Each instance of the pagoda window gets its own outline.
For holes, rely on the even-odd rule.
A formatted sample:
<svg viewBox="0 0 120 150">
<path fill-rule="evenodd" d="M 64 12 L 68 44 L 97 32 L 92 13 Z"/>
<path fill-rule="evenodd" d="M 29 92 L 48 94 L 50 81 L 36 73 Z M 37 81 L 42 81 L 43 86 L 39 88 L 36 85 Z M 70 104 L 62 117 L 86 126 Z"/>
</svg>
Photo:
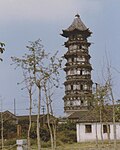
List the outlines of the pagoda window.
<svg viewBox="0 0 120 150">
<path fill-rule="evenodd" d="M 86 74 L 89 75 L 90 73 L 90 71 L 86 71 Z"/>
<path fill-rule="evenodd" d="M 77 58 L 75 57 L 74 56 L 74 61 L 77 62 Z"/>
<path fill-rule="evenodd" d="M 67 71 L 67 75 L 70 75 L 70 71 L 71 70 Z"/>
<path fill-rule="evenodd" d="M 80 90 L 80 87 L 78 83 L 76 89 L 79 90 Z"/>
<path fill-rule="evenodd" d="M 84 49 L 81 49 L 81 52 L 84 52 Z"/>
<path fill-rule="evenodd" d="M 85 61 L 85 57 L 82 57 L 82 61 Z"/>
<path fill-rule="evenodd" d="M 87 106 L 88 105 L 87 101 L 84 101 L 84 106 Z"/>
<path fill-rule="evenodd" d="M 71 90 L 71 86 L 69 85 L 67 85 L 67 89 L 70 90 Z"/>
<path fill-rule="evenodd" d="M 80 70 L 80 75 L 84 74 L 83 73 L 83 70 Z"/>
<path fill-rule="evenodd" d="M 67 101 L 66 104 L 66 106 L 70 106 L 70 101 Z"/>
<path fill-rule="evenodd" d="M 71 85 L 71 90 L 73 90 L 73 85 Z"/>
<path fill-rule="evenodd" d="M 71 61 L 74 62 L 74 58 L 72 56 Z"/>
<path fill-rule="evenodd" d="M 88 46 L 83 45 L 82 44 L 82 49 L 85 49 L 86 51 L 87 47 Z"/>
<path fill-rule="evenodd" d="M 84 69 L 83 71 L 82 69 L 82 75 L 86 74 L 85 73 Z"/>
<path fill-rule="evenodd" d="M 89 71 L 85 70 L 85 75 L 89 74 L 87 72 Z"/>
<path fill-rule="evenodd" d="M 70 58 L 69 57 L 68 62 L 72 62 L 72 59 Z"/>
<path fill-rule="evenodd" d="M 75 40 L 76 38 L 75 34 L 74 36 L 73 34 L 71 37 L 71 40 Z"/>
<path fill-rule="evenodd" d="M 71 102 L 70 100 L 70 106 L 74 105 L 73 104 L 72 100 Z"/>
<path fill-rule="evenodd" d="M 69 50 L 72 50 L 73 48 L 73 46 L 71 44 L 69 47 Z"/>
<path fill-rule="evenodd" d="M 80 45 L 78 45 L 77 48 L 80 49 L 83 47 Z"/>
<path fill-rule="evenodd" d="M 77 45 L 73 45 L 73 49 L 77 49 Z"/>
<path fill-rule="evenodd" d="M 77 69 L 74 69 L 74 74 L 77 74 Z"/>
<path fill-rule="evenodd" d="M 84 102 L 82 101 L 84 100 L 81 100 L 81 104 L 82 106 Z"/>
<path fill-rule="evenodd" d="M 77 89 L 77 85 L 73 85 L 73 90 L 76 90 Z"/>
<path fill-rule="evenodd" d="M 79 57 L 77 57 L 77 61 L 80 62 L 81 60 L 81 58 Z"/>
<path fill-rule="evenodd" d="M 78 67 L 77 72 L 78 76 L 80 73 L 80 69 Z"/>
<path fill-rule="evenodd" d="M 77 61 L 80 62 L 85 61 L 85 57 L 77 57 Z"/>
<path fill-rule="evenodd" d="M 76 100 L 73 102 L 74 107 L 75 106 L 79 106 L 80 105 L 80 101 Z"/>
<path fill-rule="evenodd" d="M 84 85 L 84 90 L 87 90 L 88 89 L 87 85 Z"/>
<path fill-rule="evenodd" d="M 83 85 L 81 83 L 80 88 L 82 91 L 83 89 Z"/>
<path fill-rule="evenodd" d="M 72 76 L 74 74 L 74 70 L 71 70 L 70 73 Z"/>
</svg>

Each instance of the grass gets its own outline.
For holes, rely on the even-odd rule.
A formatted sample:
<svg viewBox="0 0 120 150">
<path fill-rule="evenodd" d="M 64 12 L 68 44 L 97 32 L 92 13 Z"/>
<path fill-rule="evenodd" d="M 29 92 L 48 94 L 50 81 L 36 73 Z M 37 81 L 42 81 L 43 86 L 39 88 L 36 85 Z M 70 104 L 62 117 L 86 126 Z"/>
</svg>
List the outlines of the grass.
<svg viewBox="0 0 120 150">
<path fill-rule="evenodd" d="M 56 150 L 114 150 L 114 145 L 112 141 L 110 144 L 108 142 L 104 142 L 103 146 L 99 141 L 99 145 L 100 146 L 96 147 L 96 143 L 94 142 L 83 142 L 81 143 L 77 143 L 69 144 L 65 144 L 61 143 L 61 145 L 57 146 Z M 117 150 L 120 150 L 120 142 L 117 142 Z M 51 148 L 44 148 L 41 150 L 51 150 Z M 33 150 L 37 150 L 37 148 L 33 147 Z"/>
<path fill-rule="evenodd" d="M 114 150 L 114 145 L 113 141 L 110 143 L 109 143 L 106 141 L 105 140 L 103 146 L 99 140 L 98 148 L 97 146 L 96 148 L 96 143 L 94 142 L 86 142 L 78 143 L 66 144 L 60 141 L 56 144 L 58 145 L 56 149 L 57 150 Z M 42 143 L 42 147 L 44 147 L 40 150 L 51 150 L 50 146 L 50 142 L 46 143 Z M 15 140 L 12 141 L 11 139 L 10 141 L 6 141 L 5 144 L 6 146 L 10 145 L 14 144 L 13 145 L 15 144 Z M 37 145 L 35 141 L 32 141 L 32 150 L 37 150 Z M 117 141 L 117 150 L 120 150 L 120 141 Z M 5 148 L 3 149 L 5 150 L 9 150 L 10 146 Z M 12 146 L 10 150 L 16 150 L 16 148 L 12 148 Z"/>
</svg>

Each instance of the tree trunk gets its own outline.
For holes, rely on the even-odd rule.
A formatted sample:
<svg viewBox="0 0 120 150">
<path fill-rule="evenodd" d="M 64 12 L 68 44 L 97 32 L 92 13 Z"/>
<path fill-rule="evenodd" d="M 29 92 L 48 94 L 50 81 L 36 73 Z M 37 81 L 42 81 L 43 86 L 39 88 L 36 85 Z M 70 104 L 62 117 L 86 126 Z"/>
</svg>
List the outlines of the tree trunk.
<svg viewBox="0 0 120 150">
<path fill-rule="evenodd" d="M 28 135 L 28 139 L 27 137 L 28 143 L 28 150 L 31 150 L 31 146 L 30 137 L 31 125 L 31 121 L 32 107 L 32 94 L 30 89 L 29 94 L 30 100 L 29 113 L 29 122 Z"/>
<path fill-rule="evenodd" d="M 95 125 L 96 135 L 96 146 L 98 149 L 98 139 L 97 126 L 97 121 Z"/>
<path fill-rule="evenodd" d="M 102 120 L 102 114 L 101 105 L 100 108 L 100 121 L 101 129 L 100 130 L 101 134 L 101 138 L 102 146 L 104 142 L 103 137 L 103 129 L 102 125 L 103 127 Z"/>
<path fill-rule="evenodd" d="M 110 145 L 110 127 L 106 121 L 107 130 L 108 142 Z"/>
<path fill-rule="evenodd" d="M 2 101 L 1 104 L 1 146 L 2 150 L 4 149 L 4 137 L 3 128 L 4 130 L 3 125 L 3 119 L 2 106 Z"/>
<path fill-rule="evenodd" d="M 41 87 L 38 87 L 38 108 L 37 121 L 37 140 L 38 150 L 42 149 L 41 148 L 40 135 L 40 113 L 41 99 Z"/>
<path fill-rule="evenodd" d="M 111 88 L 110 86 L 110 91 L 112 100 L 113 108 L 113 124 L 114 138 L 114 150 L 118 149 L 117 148 L 117 144 L 116 131 L 116 127 L 115 114 L 115 103 L 113 93 Z"/>
<path fill-rule="evenodd" d="M 53 125 L 53 131 L 54 143 L 54 149 L 58 148 L 57 147 L 56 140 L 56 119 Z"/>
<path fill-rule="evenodd" d="M 54 141 L 53 134 L 50 124 L 50 116 L 49 105 L 50 103 L 49 98 L 47 94 L 46 83 L 44 83 L 44 87 L 46 100 L 47 112 L 47 121 L 50 134 L 51 146 L 52 150 L 54 150 Z"/>
<path fill-rule="evenodd" d="M 53 134 L 50 124 L 50 114 L 47 113 L 47 121 L 50 134 L 51 144 L 51 146 L 52 150 L 54 150 L 54 141 Z"/>
</svg>

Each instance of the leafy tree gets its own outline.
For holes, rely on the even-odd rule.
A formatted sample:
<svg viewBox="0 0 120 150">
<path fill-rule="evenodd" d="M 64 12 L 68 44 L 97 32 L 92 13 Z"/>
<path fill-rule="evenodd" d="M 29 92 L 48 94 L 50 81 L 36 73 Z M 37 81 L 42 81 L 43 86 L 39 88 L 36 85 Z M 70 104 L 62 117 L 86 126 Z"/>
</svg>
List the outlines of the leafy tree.
<svg viewBox="0 0 120 150">
<path fill-rule="evenodd" d="M 0 52 L 1 54 L 5 51 L 5 47 L 4 49 L 5 45 L 5 44 L 1 42 L 0 43 Z M 1 61 L 4 59 L 0 58 Z"/>
</svg>

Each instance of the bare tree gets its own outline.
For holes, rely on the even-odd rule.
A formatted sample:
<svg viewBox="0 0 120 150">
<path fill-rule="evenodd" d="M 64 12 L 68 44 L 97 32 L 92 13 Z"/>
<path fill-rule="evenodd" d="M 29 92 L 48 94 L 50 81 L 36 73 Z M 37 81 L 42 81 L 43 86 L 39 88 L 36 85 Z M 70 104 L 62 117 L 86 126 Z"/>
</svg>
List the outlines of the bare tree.
<svg viewBox="0 0 120 150">
<path fill-rule="evenodd" d="M 15 63 L 16 67 L 21 67 L 23 73 L 23 77 L 24 77 L 23 81 L 17 84 L 23 84 L 23 82 L 25 86 L 21 89 L 24 90 L 22 89 L 27 89 L 29 100 L 29 122 L 28 133 L 27 137 L 28 143 L 28 150 L 31 150 L 30 134 L 31 128 L 31 123 L 32 107 L 32 102 L 33 88 L 34 84 L 31 70 L 29 68 L 29 63 L 26 61 L 28 61 L 27 59 L 23 57 L 23 58 L 12 57 L 12 61 Z"/>
<path fill-rule="evenodd" d="M 42 149 L 41 148 L 40 135 L 40 116 L 41 100 L 41 92 L 42 82 L 44 79 L 45 73 L 44 75 L 44 70 L 46 70 L 45 63 L 45 61 L 47 61 L 46 59 L 48 55 L 43 48 L 43 45 L 40 43 L 41 41 L 42 40 L 38 40 L 34 42 L 30 42 L 30 46 L 27 46 L 28 50 L 32 53 L 27 57 L 29 57 L 30 63 L 31 68 L 30 68 L 33 72 L 33 76 L 35 85 L 38 91 L 37 94 L 38 92 L 38 101 L 37 105 L 38 109 L 37 118 L 37 140 L 38 150 Z"/>
<path fill-rule="evenodd" d="M 117 148 L 117 144 L 116 129 L 116 121 L 115 106 L 115 100 L 113 92 L 113 87 L 112 72 L 112 68 L 115 68 L 111 66 L 111 63 L 108 58 L 107 53 L 106 51 L 107 68 L 107 76 L 105 80 L 107 88 L 108 88 L 109 98 L 110 101 L 111 99 L 112 103 L 112 112 L 113 124 L 114 138 L 114 149 L 116 150 Z"/>
<path fill-rule="evenodd" d="M 17 66 L 22 66 L 26 71 L 30 72 L 31 77 L 28 79 L 30 79 L 29 83 L 32 83 L 37 91 L 38 96 L 37 97 L 37 106 L 38 110 L 37 115 L 37 140 L 38 150 L 42 149 L 41 148 L 40 131 L 40 118 L 41 100 L 41 90 L 44 86 L 45 81 L 47 81 L 46 83 L 49 81 L 47 80 L 51 81 L 51 83 L 49 82 L 51 84 L 55 81 L 59 82 L 58 81 L 58 78 L 54 78 L 59 74 L 58 69 L 60 68 L 61 64 L 61 59 L 60 61 L 57 57 L 56 59 L 57 51 L 51 58 L 49 53 L 46 53 L 41 44 L 41 40 L 38 40 L 34 42 L 30 42 L 30 44 L 27 48 L 29 52 L 30 53 L 26 54 L 21 58 L 12 57 L 13 62 L 17 63 Z M 31 96 L 31 94 L 30 87 L 28 91 Z M 30 111 L 31 109 L 31 104 L 30 106 Z M 49 115 L 49 111 L 48 109 L 48 113 Z M 56 61 L 57 59 L 58 63 Z M 30 99 L 32 98 L 30 97 L 29 97 Z M 46 105 L 48 103 L 47 101 Z M 48 86 L 47 84 L 45 85 Z M 47 91 L 47 87 L 46 88 Z M 29 129 L 30 131 L 30 128 Z"/>
<path fill-rule="evenodd" d="M 114 149 L 116 150 L 117 148 L 117 143 L 116 130 L 116 120 L 115 107 L 115 100 L 112 87 L 112 79 L 111 68 L 109 64 L 108 65 L 107 72 L 108 70 L 107 74 L 108 72 L 108 78 L 107 82 L 106 82 L 109 89 L 109 92 L 110 100 L 112 100 L 112 109 L 113 115 L 112 113 L 113 117 L 112 115 L 113 120 L 113 124 L 114 136 Z"/>
<path fill-rule="evenodd" d="M 43 86 L 46 100 L 47 116 L 47 121 L 50 134 L 51 144 L 51 146 L 52 150 L 55 150 L 56 148 L 56 120 L 55 118 L 51 119 L 51 115 L 52 117 L 54 116 L 53 112 L 52 103 L 52 97 L 54 93 L 53 94 L 52 90 L 59 87 L 59 72 L 61 68 L 61 64 L 62 60 L 57 58 L 57 51 L 51 58 L 50 56 L 50 61 L 48 65 L 49 65 L 46 69 L 47 72 L 44 74 L 47 74 L 44 79 Z"/>
<path fill-rule="evenodd" d="M 108 70 L 103 72 L 102 73 L 104 81 L 104 85 L 100 86 L 98 89 L 100 98 L 98 99 L 100 100 L 99 103 L 101 107 L 100 108 L 100 112 L 101 120 L 102 118 L 106 124 L 107 128 L 107 131 L 109 143 L 110 143 L 110 135 L 109 131 L 110 132 L 108 121 L 110 116 L 112 116 L 113 127 L 114 139 L 114 149 L 116 150 L 117 146 L 116 137 L 116 121 L 115 106 L 115 100 L 113 90 L 112 75 L 112 67 L 109 61 L 108 60 L 107 56 L 106 54 L 107 65 L 105 69 Z M 109 113 L 112 112 L 112 115 Z M 107 115 L 108 112 L 109 118 Z M 103 120 L 99 121 L 101 122 Z M 110 106 L 107 106 L 108 105 Z M 102 123 L 101 124 L 102 126 Z"/>
<path fill-rule="evenodd" d="M 108 107 L 109 102 L 110 104 L 109 99 L 109 90 L 106 83 L 103 85 L 99 85 L 101 84 L 96 83 L 96 90 L 94 98 L 95 100 L 95 108 L 96 112 L 95 113 L 99 114 L 100 126 L 101 126 L 100 128 L 101 138 L 102 146 L 104 142 L 103 135 L 103 124 L 106 124 L 108 137 L 109 142 L 110 142 L 109 127 L 108 122 L 110 117 L 109 116 L 109 111 L 110 113 L 109 108 L 111 107 Z M 97 135 L 96 135 L 96 144 L 98 147 L 98 140 L 97 142 L 98 138 Z M 97 125 L 96 126 L 96 134 L 97 134 Z"/>
<path fill-rule="evenodd" d="M 31 150 L 30 134 L 32 122 L 31 115 L 32 117 L 32 103 L 33 99 L 32 101 L 33 89 L 32 91 L 33 85 L 33 81 L 32 83 L 30 72 L 29 73 L 29 78 L 23 70 L 24 79 L 26 87 L 28 92 L 29 98 L 29 123 L 28 134 L 27 138 L 28 136 L 28 150 Z"/>
</svg>

